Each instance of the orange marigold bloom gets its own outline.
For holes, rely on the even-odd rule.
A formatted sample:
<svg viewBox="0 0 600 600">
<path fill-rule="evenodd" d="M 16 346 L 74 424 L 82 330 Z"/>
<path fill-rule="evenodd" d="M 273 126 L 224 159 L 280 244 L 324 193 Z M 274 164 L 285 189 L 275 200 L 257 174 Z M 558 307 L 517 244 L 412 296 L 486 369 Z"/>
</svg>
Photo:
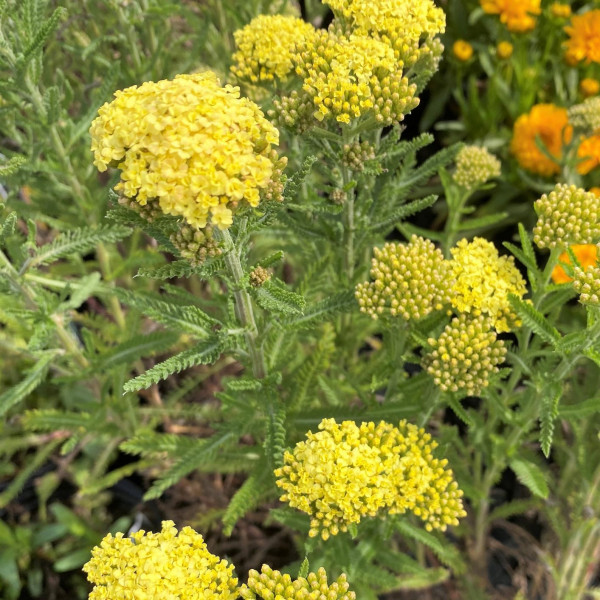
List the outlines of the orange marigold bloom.
<svg viewBox="0 0 600 600">
<path fill-rule="evenodd" d="M 556 2 L 551 5 L 550 9 L 552 14 L 552 15 L 558 18 L 567 18 L 571 16 L 571 9 L 570 5 Z"/>
<path fill-rule="evenodd" d="M 514 32 L 524 32 L 532 30 L 535 26 L 536 22 L 535 16 L 541 13 L 540 0 L 480 0 L 481 7 L 487 14 L 498 14 L 500 18 L 501 23 L 505 24 L 508 30 Z"/>
<path fill-rule="evenodd" d="M 513 46 L 510 42 L 506 41 L 502 41 L 498 43 L 496 51 L 498 58 L 503 59 L 509 59 L 513 52 Z"/>
<path fill-rule="evenodd" d="M 465 62 L 471 58 L 473 54 L 473 49 L 472 45 L 468 42 L 464 40 L 460 39 L 460 40 L 455 41 L 452 48 L 454 56 L 459 60 Z"/>
<path fill-rule="evenodd" d="M 579 86 L 580 91 L 585 98 L 597 95 L 600 90 L 600 83 L 597 79 L 587 77 L 581 80 Z"/>
<path fill-rule="evenodd" d="M 572 128 L 568 123 L 567 110 L 552 104 L 539 104 L 532 107 L 531 111 L 520 116 L 514 124 L 513 137 L 511 141 L 511 151 L 521 166 L 528 171 L 545 176 L 549 176 L 560 171 L 559 162 L 561 158 L 563 145 L 569 143 L 572 137 Z M 544 154 L 535 143 L 538 136 L 548 151 L 557 160 L 553 160 Z"/>
<path fill-rule="evenodd" d="M 589 192 L 593 193 L 595 196 L 600 197 L 600 187 L 593 187 L 591 188 L 590 188 Z"/>
<path fill-rule="evenodd" d="M 593 244 L 577 244 L 571 246 L 571 248 L 582 268 L 586 270 L 591 266 L 595 266 L 597 259 L 597 247 Z M 565 271 L 561 264 L 557 264 L 552 273 L 552 280 L 557 284 L 570 282 L 572 279 Z M 571 263 L 569 256 L 567 252 L 563 252 L 558 259 L 559 263 L 570 265 Z"/>
<path fill-rule="evenodd" d="M 579 146 L 577 153 L 578 158 L 583 159 L 577 166 L 577 170 L 580 174 L 585 175 L 595 168 L 600 164 L 600 131 L 589 137 L 583 138 Z"/>
<path fill-rule="evenodd" d="M 566 43 L 567 48 L 565 56 L 570 65 L 585 60 L 586 64 L 592 62 L 600 63 L 600 9 L 593 9 L 581 15 L 572 16 L 570 25 L 564 28 L 569 37 Z"/>
</svg>

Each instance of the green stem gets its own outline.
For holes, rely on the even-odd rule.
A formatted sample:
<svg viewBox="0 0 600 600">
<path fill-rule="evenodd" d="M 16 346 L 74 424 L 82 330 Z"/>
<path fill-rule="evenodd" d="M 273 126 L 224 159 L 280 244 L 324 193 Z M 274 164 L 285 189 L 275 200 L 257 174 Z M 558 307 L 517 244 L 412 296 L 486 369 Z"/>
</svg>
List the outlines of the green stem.
<svg viewBox="0 0 600 600">
<path fill-rule="evenodd" d="M 244 274 L 241 264 L 241 256 L 240 249 L 236 247 L 234 242 L 228 230 L 220 230 L 215 227 L 215 233 L 225 244 L 225 252 L 224 259 L 235 286 L 233 291 L 235 302 L 236 314 L 245 331 L 245 336 L 252 365 L 253 375 L 260 380 L 265 377 L 267 373 L 263 350 L 259 343 L 259 334 L 255 319 L 251 297 L 242 286 Z"/>
</svg>

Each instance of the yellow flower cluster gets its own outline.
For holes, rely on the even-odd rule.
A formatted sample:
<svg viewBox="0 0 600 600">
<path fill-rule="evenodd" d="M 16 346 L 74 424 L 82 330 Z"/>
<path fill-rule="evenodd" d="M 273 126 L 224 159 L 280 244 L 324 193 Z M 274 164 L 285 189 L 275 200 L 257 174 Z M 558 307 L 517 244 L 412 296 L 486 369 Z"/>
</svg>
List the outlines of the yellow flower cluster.
<svg viewBox="0 0 600 600">
<path fill-rule="evenodd" d="M 266 120 L 258 107 L 247 98 L 240 98 L 238 89 L 230 86 L 221 87 L 215 74 L 208 71 L 191 75 L 179 75 L 175 79 L 144 83 L 115 93 L 115 99 L 101 108 L 90 129 L 95 164 L 101 172 L 114 165 L 121 169 L 121 182 L 114 188 L 143 205 L 156 197 L 162 211 L 169 215 L 183 216 L 187 222 L 201 228 L 209 222 L 223 229 L 231 226 L 233 210 L 243 200 L 251 206 L 257 206 L 262 192 L 264 197 L 280 199 L 281 185 L 278 180 L 285 161 L 279 159 L 271 146 L 279 143 L 278 131 Z"/>
<path fill-rule="evenodd" d="M 480 0 L 480 4 L 485 13 L 499 15 L 500 20 L 507 28 L 510 32 L 526 32 L 531 30 L 535 27 L 536 21 L 535 16 L 541 14 L 541 0 Z"/>
<path fill-rule="evenodd" d="M 586 266 L 574 266 L 573 271 L 573 286 L 576 292 L 580 294 L 579 301 L 583 304 L 600 305 L 600 266 L 596 262 Z M 596 255 L 598 255 L 598 248 L 594 246 Z"/>
<path fill-rule="evenodd" d="M 414 97 L 416 86 L 403 77 L 391 47 L 373 38 L 352 34 L 348 37 L 331 29 L 318 32 L 314 43 L 306 44 L 299 55 L 296 73 L 304 79 L 303 90 L 311 97 L 316 109 L 314 116 L 319 121 L 332 114 L 338 122 L 348 123 L 366 113 L 371 113 L 380 124 L 387 125 L 401 121 L 405 114 L 418 105 L 418 100 Z"/>
<path fill-rule="evenodd" d="M 405 320 L 420 319 L 434 310 L 439 310 L 450 304 L 450 269 L 441 252 L 431 241 L 413 235 L 408 244 L 396 243 L 386 243 L 382 249 L 375 248 L 370 274 L 374 281 L 361 283 L 357 285 L 355 294 L 361 310 L 375 319 L 383 315 L 400 316 Z"/>
<path fill-rule="evenodd" d="M 293 59 L 297 53 L 299 46 L 313 38 L 316 32 L 314 27 L 301 19 L 292 16 L 272 15 L 259 15 L 243 28 L 234 32 L 234 37 L 237 49 L 232 58 L 234 62 L 231 68 L 232 73 L 240 80 L 248 80 L 254 83 L 272 80 L 276 77 L 284 82 L 294 70 L 294 64 Z"/>
<path fill-rule="evenodd" d="M 277 484 L 284 492 L 280 499 L 311 516 L 310 537 L 320 535 L 324 540 L 366 517 L 373 517 L 382 513 L 399 514 L 411 511 L 426 523 L 426 529 L 445 529 L 447 525 L 456 525 L 459 518 L 465 515 L 461 499 L 462 495 L 445 460 L 435 459 L 432 452 L 437 445 L 425 431 L 402 420 L 397 428 L 383 421 L 378 424 L 369 422 L 358 425 L 352 421 L 345 421 L 338 425 L 333 419 L 324 419 L 319 426 L 319 433 L 307 433 L 307 440 L 297 444 L 292 452 L 287 451 L 284 456 L 284 466 L 276 470 Z"/>
<path fill-rule="evenodd" d="M 459 152 L 456 159 L 456 170 L 453 176 L 454 181 L 466 189 L 473 189 L 478 187 L 486 182 L 490 179 L 499 176 L 501 171 L 501 164 L 499 160 L 486 149 L 482 147 L 471 145 L 465 145 Z"/>
<path fill-rule="evenodd" d="M 175 598 L 182 600 L 235 600 L 238 595 L 237 580 L 233 575 L 233 566 L 209 552 L 201 535 L 189 527 L 185 527 L 178 533 L 172 521 L 163 521 L 161 533 L 146 533 L 140 530 L 128 537 L 119 532 L 114 537 L 110 534 L 105 537 L 99 547 L 93 548 L 91 560 L 83 566 L 89 581 L 96 585 L 89 596 L 89 600 L 171 600 Z"/>
<path fill-rule="evenodd" d="M 598 254 L 596 245 L 592 244 L 575 244 L 570 246 L 571 249 L 583 270 L 587 270 L 588 268 L 596 265 Z M 559 255 L 558 260 L 559 263 L 554 268 L 551 276 L 554 283 L 558 284 L 571 282 L 572 278 L 567 273 L 561 264 L 571 265 L 571 261 L 568 253 L 564 252 Z"/>
<path fill-rule="evenodd" d="M 498 372 L 498 365 L 504 361 L 506 350 L 502 341 L 497 339 L 496 333 L 491 329 L 489 319 L 482 316 L 471 316 L 463 313 L 450 322 L 437 340 L 430 337 L 428 341 L 433 350 L 423 357 L 423 366 L 433 378 L 436 385 L 444 392 L 456 392 L 460 391 L 473 396 L 479 395 L 481 391 L 489 385 L 489 379 L 492 374 Z"/>
<path fill-rule="evenodd" d="M 289 574 L 283 574 L 263 564 L 260 575 L 256 570 L 250 570 L 247 585 L 241 586 L 239 593 L 244 600 L 256 600 L 257 596 L 263 600 L 355 600 L 356 596 L 355 592 L 351 591 L 345 574 L 340 575 L 334 583 L 328 584 L 326 571 L 322 567 L 315 573 L 309 573 L 306 578 L 302 577 L 292 580 Z"/>
<path fill-rule="evenodd" d="M 540 249 L 557 247 L 563 248 L 570 244 L 594 244 L 600 241 L 600 198 L 592 192 L 588 192 L 573 185 L 557 184 L 550 193 L 542 195 L 534 204 L 534 208 L 539 218 L 533 230 L 534 241 Z"/>
<path fill-rule="evenodd" d="M 562 155 L 563 146 L 571 141 L 572 135 L 572 127 L 568 124 L 567 110 L 551 104 L 539 104 L 532 107 L 530 112 L 522 115 L 515 121 L 511 146 L 511 151 L 523 168 L 540 175 L 549 176 L 560 172 L 560 162 Z M 556 157 L 556 161 L 543 154 L 537 145 L 536 138 L 540 139 L 551 156 Z"/>
<path fill-rule="evenodd" d="M 586 133 L 594 133 L 600 130 L 600 97 L 587 98 L 584 102 L 574 105 L 568 109 L 568 118 L 573 127 Z"/>
<path fill-rule="evenodd" d="M 471 243 L 462 238 L 452 250 L 451 271 L 452 280 L 451 303 L 461 313 L 469 313 L 475 316 L 483 315 L 488 317 L 498 332 L 506 332 L 510 330 L 510 325 L 516 322 L 516 318 L 511 309 L 508 297 L 509 292 L 521 297 L 526 293 L 526 283 L 515 265 L 513 256 L 499 256 L 498 251 L 492 243 L 476 236 Z"/>
<path fill-rule="evenodd" d="M 570 25 L 564 28 L 569 37 L 566 43 L 566 52 L 565 57 L 570 64 L 575 64 L 579 62 L 584 61 L 588 64 L 592 62 L 600 63 L 600 9 L 594 9 L 579 15 L 573 16 Z"/>
</svg>

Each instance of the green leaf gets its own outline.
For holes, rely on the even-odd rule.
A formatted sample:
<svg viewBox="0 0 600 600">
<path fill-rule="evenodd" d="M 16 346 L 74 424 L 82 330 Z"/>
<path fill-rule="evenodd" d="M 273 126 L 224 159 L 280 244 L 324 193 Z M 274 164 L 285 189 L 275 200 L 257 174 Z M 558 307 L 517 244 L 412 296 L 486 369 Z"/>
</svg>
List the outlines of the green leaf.
<svg viewBox="0 0 600 600">
<path fill-rule="evenodd" d="M 11 236 L 14 232 L 15 226 L 17 221 L 17 217 L 16 213 L 12 212 L 7 217 L 2 224 L 0 228 L 0 245 L 2 245 L 7 237 Z"/>
<path fill-rule="evenodd" d="M 398 578 L 398 584 L 396 589 L 401 590 L 412 590 L 427 589 L 433 586 L 438 585 L 448 580 L 450 576 L 450 570 L 441 567 L 436 568 L 424 568 L 419 574 L 401 575 Z"/>
<path fill-rule="evenodd" d="M 509 215 L 505 211 L 500 213 L 497 213 L 480 217 L 469 219 L 461 222 L 458 228 L 458 231 L 465 231 L 475 229 L 479 229 L 497 225 Z"/>
<path fill-rule="evenodd" d="M 69 411 L 54 409 L 37 409 L 26 412 L 22 419 L 22 424 L 26 430 L 33 431 L 46 431 L 69 430 L 67 431 L 87 430 L 89 426 L 92 417 L 91 413 L 78 413 L 73 411 Z"/>
<path fill-rule="evenodd" d="M 544 316 L 529 303 L 522 300 L 514 294 L 509 294 L 509 301 L 512 307 L 523 322 L 523 324 L 530 328 L 532 331 L 544 340 L 552 344 L 556 350 L 560 349 L 561 340 L 561 336 L 557 329 L 550 324 Z"/>
<path fill-rule="evenodd" d="M 527 258 L 528 262 L 532 264 L 534 269 L 537 270 L 537 262 L 534 249 L 529 235 L 522 223 L 518 223 L 518 228 L 521 245 L 524 256 Z"/>
<path fill-rule="evenodd" d="M 558 415 L 558 405 L 563 392 L 562 386 L 559 382 L 549 385 L 542 392 L 541 412 L 540 417 L 541 424 L 540 435 L 540 443 L 544 456 L 548 459 L 552 443 L 554 431 L 554 423 Z"/>
<path fill-rule="evenodd" d="M 317 156 L 311 155 L 304 160 L 299 170 L 294 173 L 286 182 L 283 195 L 284 195 L 284 199 L 289 200 L 293 199 L 299 191 L 302 184 L 309 174 L 313 164 L 317 161 Z"/>
<path fill-rule="evenodd" d="M 222 519 L 224 527 L 223 532 L 226 536 L 230 536 L 237 521 L 250 511 L 255 508 L 267 497 L 273 493 L 273 483 L 270 477 L 265 477 L 263 470 L 262 477 L 260 472 L 250 475 L 242 485 L 235 493 L 231 499 Z M 264 466 L 258 468 L 264 470 Z"/>
<path fill-rule="evenodd" d="M 25 156 L 17 155 L 12 157 L 6 162 L 0 165 L 0 177 L 3 178 L 9 177 L 18 171 L 26 164 L 27 160 Z"/>
<path fill-rule="evenodd" d="M 379 232 L 389 227 L 396 225 L 405 218 L 413 215 L 431 206 L 437 201 L 438 197 L 437 195 L 429 195 L 429 196 L 415 200 L 409 203 L 403 205 L 396 209 L 384 219 L 369 226 L 369 232 Z"/>
<path fill-rule="evenodd" d="M 311 327 L 338 314 L 348 312 L 358 307 L 353 290 L 349 290 L 337 293 L 319 302 L 306 307 L 302 315 L 293 317 L 287 320 L 285 324 L 298 328 Z"/>
<path fill-rule="evenodd" d="M 305 300 L 302 296 L 283 287 L 272 281 L 267 281 L 265 284 L 254 290 L 254 294 L 259 305 L 265 310 L 280 313 L 284 315 L 295 315 L 302 314 L 306 304 Z"/>
<path fill-rule="evenodd" d="M 454 397 L 450 397 L 447 401 L 449 406 L 451 407 L 456 416 L 468 426 L 473 427 L 475 423 L 463 407 L 458 399 Z"/>
<path fill-rule="evenodd" d="M 59 7 L 54 10 L 51 16 L 42 26 L 38 31 L 34 38 L 19 59 L 17 68 L 21 70 L 37 51 L 41 49 L 44 44 L 53 32 L 61 19 L 65 18 L 67 14 L 67 10 L 63 7 Z"/>
<path fill-rule="evenodd" d="M 0 582 L 2 582 L 2 590 L 5 595 L 5 600 L 18 600 L 22 588 L 17 560 L 17 557 L 9 550 L 4 550 L 0 551 Z"/>
<path fill-rule="evenodd" d="M 519 458 L 513 458 L 509 464 L 520 482 L 522 484 L 530 490 L 533 495 L 545 499 L 549 496 L 549 490 L 544 472 L 535 463 Z"/>
<path fill-rule="evenodd" d="M 225 346 L 222 339 L 218 337 L 213 337 L 199 343 L 193 347 L 182 352 L 160 363 L 143 374 L 125 383 L 123 388 L 125 392 L 133 392 L 144 389 L 165 379 L 173 374 L 200 364 L 210 364 L 216 362 Z"/>
<path fill-rule="evenodd" d="M 600 396 L 591 398 L 575 404 L 567 405 L 561 405 L 559 409 L 559 415 L 564 418 L 577 420 L 586 417 L 590 416 L 600 411 Z"/>
<path fill-rule="evenodd" d="M 538 272 L 537 271 L 537 266 L 535 260 L 531 260 L 524 252 L 513 244 L 507 242 L 503 242 L 503 246 L 509 250 L 525 267 L 534 273 Z"/>
<path fill-rule="evenodd" d="M 53 563 L 53 570 L 58 573 L 70 571 L 78 569 L 90 560 L 90 548 L 82 548 L 71 552 L 60 558 Z"/>
</svg>

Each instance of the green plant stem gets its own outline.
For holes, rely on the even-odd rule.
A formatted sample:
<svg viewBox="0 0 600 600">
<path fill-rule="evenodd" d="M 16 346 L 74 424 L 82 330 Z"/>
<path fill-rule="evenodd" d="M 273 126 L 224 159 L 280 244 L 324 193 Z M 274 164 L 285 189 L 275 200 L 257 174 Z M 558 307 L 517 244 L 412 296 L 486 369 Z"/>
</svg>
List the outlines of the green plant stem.
<svg viewBox="0 0 600 600">
<path fill-rule="evenodd" d="M 454 245 L 457 237 L 460 221 L 464 207 L 471 194 L 468 190 L 461 193 L 457 192 L 456 197 L 452 199 L 451 195 L 447 193 L 448 211 L 448 216 L 444 230 L 444 241 L 443 245 L 444 255 L 446 258 L 450 258 L 450 250 Z"/>
<path fill-rule="evenodd" d="M 245 330 L 245 336 L 252 365 L 253 375 L 260 380 L 265 377 L 267 373 L 263 350 L 259 342 L 259 334 L 254 315 L 252 300 L 249 294 L 242 286 L 244 274 L 241 264 L 241 258 L 240 249 L 236 247 L 234 242 L 228 230 L 215 229 L 216 236 L 221 238 L 225 245 L 225 252 L 224 259 L 235 286 L 233 290 L 237 317 Z"/>
</svg>

